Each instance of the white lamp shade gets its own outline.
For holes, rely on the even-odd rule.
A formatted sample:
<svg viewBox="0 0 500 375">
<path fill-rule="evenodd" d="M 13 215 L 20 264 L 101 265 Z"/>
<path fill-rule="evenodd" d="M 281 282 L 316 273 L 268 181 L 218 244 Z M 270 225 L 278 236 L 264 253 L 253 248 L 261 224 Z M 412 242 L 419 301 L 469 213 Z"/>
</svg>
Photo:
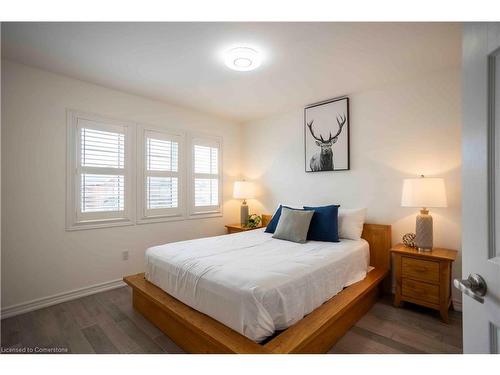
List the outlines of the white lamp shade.
<svg viewBox="0 0 500 375">
<path fill-rule="evenodd" d="M 253 183 L 246 181 L 235 181 L 234 184 L 233 193 L 233 197 L 236 199 L 250 199 L 254 198 L 255 194 L 255 191 Z"/>
<path fill-rule="evenodd" d="M 441 178 L 428 178 L 422 177 L 420 178 L 404 179 L 401 206 L 406 207 L 420 207 L 424 208 L 435 207 L 447 207 L 447 199 L 446 197 L 444 180 Z"/>
</svg>

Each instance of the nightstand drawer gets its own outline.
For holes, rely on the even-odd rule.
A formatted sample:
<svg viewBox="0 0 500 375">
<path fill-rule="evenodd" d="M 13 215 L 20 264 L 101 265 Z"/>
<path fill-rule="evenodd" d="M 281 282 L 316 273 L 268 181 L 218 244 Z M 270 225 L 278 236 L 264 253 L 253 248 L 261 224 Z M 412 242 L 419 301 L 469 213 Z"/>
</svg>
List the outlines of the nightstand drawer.
<svg viewBox="0 0 500 375">
<path fill-rule="evenodd" d="M 407 297 L 414 298 L 420 300 L 429 302 L 435 304 L 439 304 L 439 286 L 425 283 L 417 281 L 406 279 L 402 279 L 402 295 Z"/>
<path fill-rule="evenodd" d="M 411 278 L 417 280 L 432 282 L 439 282 L 439 263 L 437 262 L 418 259 L 407 257 L 402 257 L 402 276 Z"/>
</svg>

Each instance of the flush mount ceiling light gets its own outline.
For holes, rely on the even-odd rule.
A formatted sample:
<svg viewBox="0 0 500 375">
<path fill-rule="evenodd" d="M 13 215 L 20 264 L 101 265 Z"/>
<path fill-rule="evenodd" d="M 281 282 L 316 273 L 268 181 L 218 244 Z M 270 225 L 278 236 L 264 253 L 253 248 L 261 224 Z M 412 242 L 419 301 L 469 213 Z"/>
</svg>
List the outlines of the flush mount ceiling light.
<svg viewBox="0 0 500 375">
<path fill-rule="evenodd" d="M 253 70 L 259 67 L 261 63 L 261 56 L 257 50 L 253 48 L 247 47 L 235 47 L 226 51 L 224 61 L 226 66 L 232 70 L 241 71 L 248 71 Z"/>
</svg>

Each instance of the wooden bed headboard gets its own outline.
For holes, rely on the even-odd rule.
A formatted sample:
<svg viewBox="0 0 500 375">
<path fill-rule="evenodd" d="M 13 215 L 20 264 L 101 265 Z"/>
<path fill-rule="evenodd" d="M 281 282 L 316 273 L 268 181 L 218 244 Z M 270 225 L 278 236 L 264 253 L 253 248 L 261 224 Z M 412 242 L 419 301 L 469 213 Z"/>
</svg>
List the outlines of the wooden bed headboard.
<svg viewBox="0 0 500 375">
<path fill-rule="evenodd" d="M 374 267 L 389 270 L 390 268 L 390 253 L 389 251 L 391 247 L 391 225 L 373 224 L 364 224 L 362 235 L 362 238 L 368 242 L 370 246 L 370 265 Z M 262 214 L 262 226 L 267 226 L 273 215 L 266 214 Z"/>
<path fill-rule="evenodd" d="M 370 251 L 370 265 L 374 267 L 389 270 L 391 263 L 390 255 L 391 241 L 391 225 L 373 224 L 366 224 L 365 222 L 361 238 L 365 239 L 369 243 Z"/>
<path fill-rule="evenodd" d="M 272 215 L 267 214 L 263 214 L 261 215 L 262 219 L 262 225 L 263 227 L 267 226 L 270 221 L 271 221 L 272 217 Z"/>
</svg>

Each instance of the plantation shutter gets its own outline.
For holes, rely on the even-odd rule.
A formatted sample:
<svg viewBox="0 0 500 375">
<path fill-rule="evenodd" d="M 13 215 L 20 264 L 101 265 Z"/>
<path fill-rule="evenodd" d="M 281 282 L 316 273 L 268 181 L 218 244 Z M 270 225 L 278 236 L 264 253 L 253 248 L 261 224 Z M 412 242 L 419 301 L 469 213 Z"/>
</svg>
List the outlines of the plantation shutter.
<svg viewBox="0 0 500 375">
<path fill-rule="evenodd" d="M 220 166 L 220 146 L 215 143 L 210 144 L 196 139 L 193 145 L 193 171 L 194 207 L 195 211 L 214 211 L 220 209 L 220 174 L 219 170 Z"/>
<path fill-rule="evenodd" d="M 179 213 L 179 197 L 180 193 L 179 172 L 179 137 L 163 133 L 148 131 L 145 134 L 145 200 L 146 216 L 156 216 L 175 215 Z"/>
<path fill-rule="evenodd" d="M 83 220 L 93 220 L 124 217 L 125 207 L 125 195 L 126 171 L 125 144 L 126 128 L 119 126 L 101 124 L 86 120 L 80 120 L 78 130 L 79 130 L 78 161 L 77 173 L 79 202 L 78 216 Z"/>
</svg>

